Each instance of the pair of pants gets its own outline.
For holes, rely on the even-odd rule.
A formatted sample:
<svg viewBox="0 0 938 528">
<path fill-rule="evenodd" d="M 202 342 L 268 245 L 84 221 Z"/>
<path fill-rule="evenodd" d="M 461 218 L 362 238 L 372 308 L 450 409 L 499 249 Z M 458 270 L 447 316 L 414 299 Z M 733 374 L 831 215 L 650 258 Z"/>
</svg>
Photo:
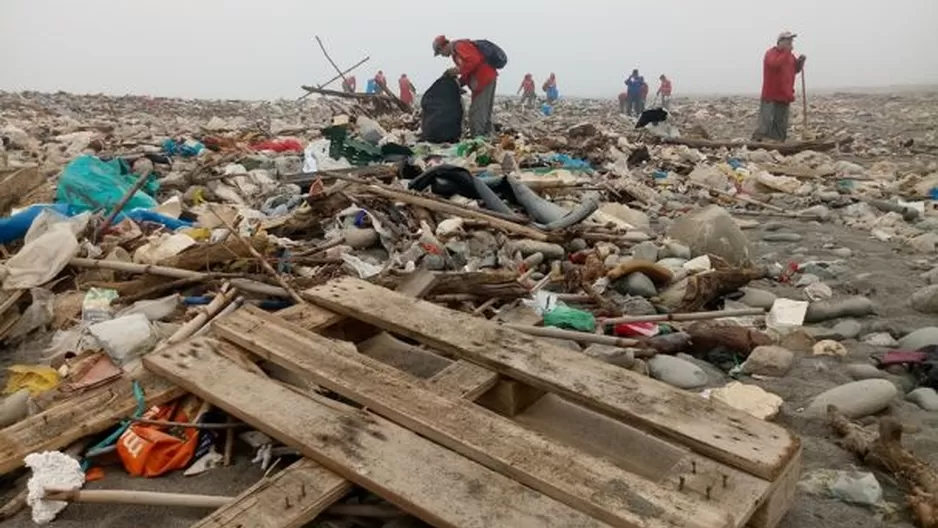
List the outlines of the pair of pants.
<svg viewBox="0 0 938 528">
<path fill-rule="evenodd" d="M 758 141 L 768 139 L 778 141 L 785 141 L 787 138 L 790 104 L 781 102 L 761 101 L 760 108 L 758 126 L 756 131 L 753 135 L 753 140 Z"/>
<path fill-rule="evenodd" d="M 667 109 L 670 107 L 670 100 L 671 96 L 669 95 L 663 95 L 662 93 L 661 100 L 661 107 Z"/>
<path fill-rule="evenodd" d="M 496 87 L 496 82 L 494 79 L 490 84 L 479 93 L 473 96 L 468 112 L 469 128 L 470 136 L 473 137 L 490 134 L 492 127 L 492 116 L 494 104 Z"/>
<path fill-rule="evenodd" d="M 644 110 L 644 99 L 639 96 L 630 97 L 628 103 L 628 114 L 630 115 L 639 116 Z"/>
<path fill-rule="evenodd" d="M 528 107 L 532 108 L 536 107 L 537 100 L 535 92 L 527 92 L 522 95 L 521 102 L 522 107 Z"/>
</svg>

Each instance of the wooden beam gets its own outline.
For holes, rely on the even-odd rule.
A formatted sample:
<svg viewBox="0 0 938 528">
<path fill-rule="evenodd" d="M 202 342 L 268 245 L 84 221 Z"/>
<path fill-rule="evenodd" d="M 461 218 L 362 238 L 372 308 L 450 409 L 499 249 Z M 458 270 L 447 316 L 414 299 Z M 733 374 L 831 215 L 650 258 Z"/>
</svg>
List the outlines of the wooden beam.
<svg viewBox="0 0 938 528">
<path fill-rule="evenodd" d="M 103 431 L 119 423 L 121 419 L 132 415 L 137 407 L 130 380 L 122 378 L 109 385 L 80 394 L 45 411 L 25 419 L 0 431 L 0 474 L 5 474 L 22 466 L 24 457 L 31 453 L 62 449 L 80 439 Z M 144 392 L 147 407 L 166 403 L 185 394 L 183 390 L 153 374 L 144 372 L 137 378 Z"/>
<path fill-rule="evenodd" d="M 526 487 L 380 417 L 322 398 L 300 395 L 272 381 L 246 371 L 213 351 L 209 340 L 196 339 L 149 355 L 143 361 L 147 367 L 249 424 L 292 447 L 326 468 L 378 495 L 431 525 L 443 527 L 508 526 L 520 528 L 601 527 L 603 523 Z"/>
<path fill-rule="evenodd" d="M 254 307 L 245 307 L 221 319 L 214 328 L 218 335 L 241 346 L 278 365 L 309 377 L 312 381 L 360 404 L 378 414 L 551 497 L 615 526 L 631 528 L 646 527 L 723 527 L 736 526 L 728 515 L 672 489 L 666 489 L 622 469 L 607 461 L 539 435 L 505 418 L 492 414 L 467 401 L 436 394 L 423 383 L 379 362 L 348 350 L 340 343 L 293 326 Z"/>
<path fill-rule="evenodd" d="M 498 380 L 498 375 L 488 370 L 471 363 L 463 361 L 458 361 L 450 365 L 428 380 L 429 387 L 438 394 L 446 396 L 459 397 L 471 401 L 476 399 L 495 386 Z"/>
<path fill-rule="evenodd" d="M 11 170 L 5 169 L 0 170 L 0 216 L 7 216 L 12 208 L 18 205 L 20 201 L 36 188 L 43 184 L 47 180 L 37 166 L 31 166 Z"/>
<path fill-rule="evenodd" d="M 310 301 L 332 310 L 416 340 L 442 352 L 466 359 L 538 388 L 553 392 L 642 428 L 657 432 L 716 460 L 768 480 L 779 477 L 799 448 L 800 440 L 783 427 L 760 420 L 750 415 L 615 366 L 607 364 L 485 320 L 401 295 L 357 279 L 345 278 L 305 291 Z"/>
</svg>

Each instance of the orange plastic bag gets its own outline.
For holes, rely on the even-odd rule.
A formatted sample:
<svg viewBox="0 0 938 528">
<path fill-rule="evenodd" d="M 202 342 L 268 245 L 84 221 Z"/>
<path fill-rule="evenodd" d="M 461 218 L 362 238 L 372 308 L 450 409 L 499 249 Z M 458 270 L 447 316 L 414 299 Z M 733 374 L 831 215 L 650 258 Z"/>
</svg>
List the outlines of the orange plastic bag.
<svg viewBox="0 0 938 528">
<path fill-rule="evenodd" d="M 127 472 L 133 476 L 156 477 L 171 471 L 184 468 L 189 464 L 195 454 L 199 441 L 199 431 L 195 428 L 171 427 L 134 423 L 119 438 L 117 444 L 117 452 Z M 196 422 L 201 414 L 207 410 L 207 405 L 191 395 L 169 404 L 153 407 L 142 415 L 145 419 L 189 423 Z"/>
</svg>

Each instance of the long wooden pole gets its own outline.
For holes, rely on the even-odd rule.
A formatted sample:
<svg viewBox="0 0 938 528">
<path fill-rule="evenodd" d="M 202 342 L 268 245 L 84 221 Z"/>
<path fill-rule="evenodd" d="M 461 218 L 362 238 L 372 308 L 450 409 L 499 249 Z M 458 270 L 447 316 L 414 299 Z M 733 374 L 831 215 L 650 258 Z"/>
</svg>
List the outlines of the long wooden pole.
<svg viewBox="0 0 938 528">
<path fill-rule="evenodd" d="M 326 87 L 335 81 L 341 79 L 342 75 L 346 75 L 350 73 L 368 61 L 371 58 L 367 56 L 352 66 L 341 72 L 341 75 L 336 75 L 332 78 L 325 82 L 316 87 L 321 89 Z M 307 91 L 307 93 L 299 97 L 297 100 L 302 100 L 308 97 L 314 93 L 314 92 Z"/>
<path fill-rule="evenodd" d="M 149 178 L 149 173 L 141 175 L 129 189 L 125 193 L 121 199 L 114 207 L 110 213 L 94 232 L 93 240 L 97 241 L 104 232 L 111 224 L 116 217 L 123 209 L 133 196 L 139 191 Z"/>
<path fill-rule="evenodd" d="M 44 498 L 48 500 L 57 500 L 71 502 L 114 504 L 128 504 L 166 506 L 191 507 L 218 508 L 231 502 L 234 497 L 170 493 L 151 492 L 120 490 L 73 490 L 46 488 Z"/>
<path fill-rule="evenodd" d="M 628 316 L 616 318 L 605 319 L 603 324 L 610 325 L 641 322 L 696 321 L 724 318 L 746 316 L 756 316 L 765 314 L 765 310 L 757 308 L 688 313 L 666 314 L 642 316 Z"/>
<path fill-rule="evenodd" d="M 806 83 L 804 65 L 802 65 L 801 78 L 802 97 L 803 107 L 803 140 L 806 141 L 808 140 L 808 107 L 806 87 Z"/>
</svg>

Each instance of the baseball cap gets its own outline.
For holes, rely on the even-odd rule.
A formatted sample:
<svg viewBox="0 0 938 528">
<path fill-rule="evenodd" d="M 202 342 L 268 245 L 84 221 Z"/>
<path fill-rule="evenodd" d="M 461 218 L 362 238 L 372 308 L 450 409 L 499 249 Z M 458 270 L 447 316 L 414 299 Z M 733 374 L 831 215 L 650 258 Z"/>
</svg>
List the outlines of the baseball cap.
<svg viewBox="0 0 938 528">
<path fill-rule="evenodd" d="M 433 48 L 435 56 L 440 55 L 443 47 L 448 43 L 448 39 L 444 35 L 440 35 L 435 37 L 433 41 Z"/>
<path fill-rule="evenodd" d="M 793 39 L 798 36 L 796 34 L 789 31 L 784 31 L 779 34 L 777 41 L 778 40 Z"/>
</svg>

